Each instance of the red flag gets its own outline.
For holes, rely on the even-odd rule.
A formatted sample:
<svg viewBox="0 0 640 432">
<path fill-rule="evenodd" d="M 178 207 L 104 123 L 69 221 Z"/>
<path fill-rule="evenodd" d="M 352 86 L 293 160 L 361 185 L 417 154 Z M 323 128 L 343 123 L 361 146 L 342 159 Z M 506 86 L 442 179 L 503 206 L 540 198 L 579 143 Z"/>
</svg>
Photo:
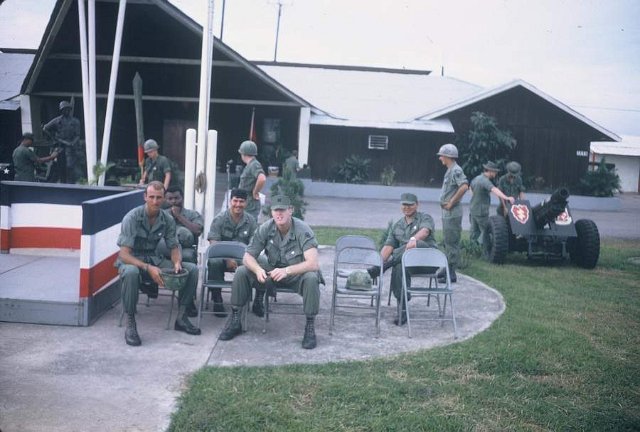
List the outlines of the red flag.
<svg viewBox="0 0 640 432">
<path fill-rule="evenodd" d="M 137 154 L 138 160 L 138 164 L 141 168 L 144 164 L 145 156 L 144 149 L 142 145 L 138 145 Z"/>
<path fill-rule="evenodd" d="M 250 126 L 249 135 L 248 139 L 254 142 L 257 142 L 257 136 L 255 126 L 255 106 L 252 110 L 252 113 Z"/>
</svg>

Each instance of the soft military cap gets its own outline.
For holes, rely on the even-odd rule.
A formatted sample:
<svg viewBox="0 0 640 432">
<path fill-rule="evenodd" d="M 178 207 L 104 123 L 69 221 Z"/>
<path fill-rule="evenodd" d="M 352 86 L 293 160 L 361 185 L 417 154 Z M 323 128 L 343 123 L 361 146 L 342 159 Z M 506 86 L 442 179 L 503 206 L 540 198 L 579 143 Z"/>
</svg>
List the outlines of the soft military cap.
<svg viewBox="0 0 640 432">
<path fill-rule="evenodd" d="M 272 197 L 271 204 L 271 209 L 273 210 L 277 210 L 288 209 L 291 205 L 289 197 L 284 195 L 279 195 Z"/>
<path fill-rule="evenodd" d="M 403 193 L 401 196 L 401 204 L 407 204 L 411 205 L 416 204 L 418 200 L 416 195 L 411 193 Z"/>
<path fill-rule="evenodd" d="M 150 140 L 145 141 L 144 146 L 144 151 L 145 153 L 150 151 L 153 150 L 157 150 L 159 147 L 158 143 L 154 140 L 152 139 L 148 139 Z"/>
<path fill-rule="evenodd" d="M 517 175 L 519 174 L 521 170 L 521 166 L 518 162 L 512 161 L 508 163 L 507 162 L 506 168 L 509 173 L 513 175 Z"/>
<path fill-rule="evenodd" d="M 494 171 L 496 172 L 500 171 L 499 167 L 492 161 L 488 161 L 487 163 L 483 165 L 483 168 L 486 170 Z"/>
</svg>

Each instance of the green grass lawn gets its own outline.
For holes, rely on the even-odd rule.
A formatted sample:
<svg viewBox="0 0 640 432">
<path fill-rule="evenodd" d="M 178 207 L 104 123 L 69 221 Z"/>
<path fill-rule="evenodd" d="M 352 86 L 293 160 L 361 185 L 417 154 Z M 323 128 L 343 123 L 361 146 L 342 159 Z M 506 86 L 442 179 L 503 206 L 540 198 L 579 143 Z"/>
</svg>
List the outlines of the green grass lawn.
<svg viewBox="0 0 640 432">
<path fill-rule="evenodd" d="M 595 270 L 584 270 L 569 265 L 541 266 L 512 254 L 506 265 L 496 266 L 473 258 L 463 272 L 501 291 L 507 305 L 505 313 L 487 330 L 469 340 L 448 346 L 394 357 L 361 362 L 257 368 L 203 368 L 191 378 L 170 426 L 170 431 L 325 431 L 370 431 L 463 430 L 486 431 L 504 430 L 547 431 L 587 430 L 602 431 L 640 430 L 640 266 L 630 263 L 627 258 L 640 256 L 640 241 L 603 241 L 600 261 Z M 321 244 L 332 244 L 339 235 L 356 232 L 350 230 L 315 228 Z M 377 241 L 380 230 L 357 230 L 361 234 L 369 235 Z"/>
</svg>

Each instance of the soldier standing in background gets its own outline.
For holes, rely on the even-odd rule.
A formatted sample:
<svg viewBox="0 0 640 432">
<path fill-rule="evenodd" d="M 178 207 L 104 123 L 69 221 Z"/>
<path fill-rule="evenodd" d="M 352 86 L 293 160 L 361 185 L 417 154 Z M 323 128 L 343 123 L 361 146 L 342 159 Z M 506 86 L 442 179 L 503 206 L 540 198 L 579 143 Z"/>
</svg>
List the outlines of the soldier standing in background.
<svg viewBox="0 0 640 432">
<path fill-rule="evenodd" d="M 172 171 L 170 160 L 166 157 L 159 154 L 159 145 L 155 140 L 151 139 L 144 142 L 144 151 L 147 156 L 144 166 L 144 171 L 140 181 L 140 185 L 156 181 L 162 182 L 166 191 L 170 185 L 175 185 L 174 174 Z"/>
<path fill-rule="evenodd" d="M 266 182 L 266 177 L 262 166 L 256 158 L 257 152 L 257 145 L 252 141 L 248 140 L 241 143 L 238 151 L 242 160 L 246 165 L 241 174 L 238 187 L 248 192 L 246 212 L 250 214 L 258 221 L 261 206 L 260 199 L 260 193 Z"/>
<path fill-rule="evenodd" d="M 440 199 L 440 203 L 442 210 L 443 234 L 444 244 L 449 266 L 451 282 L 457 282 L 457 277 L 455 271 L 459 263 L 461 231 L 462 231 L 462 208 L 460 202 L 465 193 L 468 189 L 468 181 L 461 167 L 457 164 L 458 150 L 456 146 L 452 144 L 446 144 L 441 146 L 437 154 L 442 164 L 448 168 L 444 176 Z"/>
<path fill-rule="evenodd" d="M 473 194 L 471 200 L 469 217 L 470 221 L 470 240 L 481 245 L 486 244 L 486 239 L 489 216 L 490 198 L 490 194 L 492 193 L 502 200 L 506 200 L 513 204 L 514 198 L 509 197 L 502 193 L 492 182 L 499 170 L 498 166 L 494 162 L 490 161 L 483 165 L 484 171 L 473 179 L 470 186 Z"/>
<path fill-rule="evenodd" d="M 83 158 L 84 152 L 80 143 L 80 121 L 71 115 L 72 105 L 66 101 L 60 101 L 59 108 L 61 114 L 53 119 L 43 126 L 43 131 L 45 135 L 53 139 L 55 146 L 60 149 L 58 156 L 59 180 L 63 183 L 69 183 L 74 184 L 82 175 Z"/>
<path fill-rule="evenodd" d="M 525 190 L 521 176 L 521 166 L 518 162 L 512 161 L 506 164 L 507 173 L 499 178 L 498 183 L 498 187 L 505 195 L 519 200 L 524 199 L 524 192 Z M 506 210 L 503 200 L 497 210 L 497 214 L 505 216 Z"/>
<path fill-rule="evenodd" d="M 12 156 L 15 174 L 14 181 L 22 181 L 35 182 L 35 165 L 53 160 L 59 155 L 55 150 L 51 155 L 40 158 L 33 151 L 28 148 L 33 145 L 33 134 L 29 133 L 24 133 L 20 143 L 13 152 Z"/>
</svg>

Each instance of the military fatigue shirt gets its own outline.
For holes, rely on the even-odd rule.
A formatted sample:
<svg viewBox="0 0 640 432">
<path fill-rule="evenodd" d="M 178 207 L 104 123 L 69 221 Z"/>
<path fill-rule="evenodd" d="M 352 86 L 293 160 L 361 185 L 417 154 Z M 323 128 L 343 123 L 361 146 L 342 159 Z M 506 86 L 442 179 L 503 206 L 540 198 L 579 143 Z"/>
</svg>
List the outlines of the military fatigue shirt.
<svg viewBox="0 0 640 432">
<path fill-rule="evenodd" d="M 429 229 L 429 234 L 423 241 L 427 243 L 431 247 L 435 247 L 436 243 L 434 233 L 435 226 L 433 218 L 426 213 L 416 212 L 413 220 L 411 223 L 407 224 L 405 217 L 400 218 L 392 227 L 384 244 L 386 246 L 390 246 L 396 249 L 407 244 L 411 237 L 415 236 L 415 234 L 423 228 Z"/>
<path fill-rule="evenodd" d="M 164 258 L 156 255 L 156 248 L 160 240 L 164 238 L 168 249 L 170 250 L 178 246 L 176 235 L 176 225 L 172 216 L 166 210 L 160 210 L 153 227 L 150 226 L 148 217 L 145 211 L 145 204 L 133 209 L 127 213 L 123 219 L 121 226 L 121 232 L 117 240 L 117 245 L 131 248 L 133 256 L 157 266 Z"/>
<path fill-rule="evenodd" d="M 473 179 L 471 183 L 471 188 L 473 192 L 470 207 L 470 214 L 476 216 L 485 216 L 489 214 L 490 200 L 490 193 L 492 188 L 495 187 L 489 178 L 483 174 L 480 174 Z"/>
<path fill-rule="evenodd" d="M 448 168 L 444 176 L 440 199 L 441 205 L 447 203 L 454 195 L 461 185 L 469 183 L 461 167 L 455 162 L 450 168 Z M 450 217 L 462 217 L 462 208 L 459 201 L 456 205 L 449 210 L 443 210 L 443 216 Z"/>
<path fill-rule="evenodd" d="M 225 210 L 217 214 L 211 223 L 207 239 L 215 241 L 238 241 L 248 245 L 257 228 L 257 223 L 254 217 L 246 212 L 244 212 L 242 219 L 236 224 L 231 217 L 230 210 Z"/>
<path fill-rule="evenodd" d="M 43 127 L 43 130 L 49 133 L 53 133 L 54 137 L 65 141 L 76 146 L 79 146 L 79 142 L 74 144 L 74 140 L 80 136 L 80 123 L 77 118 L 70 116 L 66 117 L 66 116 L 61 115 L 54 118 Z"/>
<path fill-rule="evenodd" d="M 165 175 L 167 172 L 171 172 L 171 166 L 170 162 L 168 158 L 162 155 L 158 155 L 155 161 L 150 158 L 146 158 L 145 163 L 144 169 L 147 176 L 147 183 L 150 183 L 152 181 L 157 181 L 164 182 Z M 173 180 L 171 182 L 173 185 Z"/>
<path fill-rule="evenodd" d="M 515 175 L 512 182 L 509 181 L 509 174 L 505 174 L 499 178 L 498 184 L 498 188 L 506 195 L 518 199 L 520 193 L 525 191 L 522 180 L 520 175 Z"/>
<path fill-rule="evenodd" d="M 35 182 L 35 175 L 34 171 L 36 162 L 38 158 L 34 151 L 33 151 L 21 144 L 13 151 L 12 157 L 15 173 L 14 180 L 19 181 L 24 181 Z"/>
<path fill-rule="evenodd" d="M 269 264 L 275 268 L 282 268 L 305 261 L 304 252 L 312 248 L 317 248 L 318 244 L 315 235 L 309 226 L 301 220 L 294 217 L 292 220 L 292 224 L 287 234 L 282 239 L 273 218 L 264 223 L 258 228 L 247 249 L 248 253 L 257 259 L 261 252 L 264 251 Z"/>
<path fill-rule="evenodd" d="M 183 216 L 192 223 L 198 225 L 202 228 L 204 227 L 204 220 L 202 216 L 196 211 L 188 209 L 182 208 L 181 211 L 182 216 Z M 177 227 L 184 225 L 174 218 Z M 170 208 L 168 210 L 170 213 Z"/>
<path fill-rule="evenodd" d="M 253 197 L 253 191 L 255 187 L 259 174 L 265 174 L 262 166 L 258 160 L 254 158 L 247 165 L 243 170 L 240 179 L 238 188 L 247 191 L 248 194 L 247 199 L 247 205 L 244 212 L 256 213 L 259 209 L 261 203 Z"/>
</svg>

